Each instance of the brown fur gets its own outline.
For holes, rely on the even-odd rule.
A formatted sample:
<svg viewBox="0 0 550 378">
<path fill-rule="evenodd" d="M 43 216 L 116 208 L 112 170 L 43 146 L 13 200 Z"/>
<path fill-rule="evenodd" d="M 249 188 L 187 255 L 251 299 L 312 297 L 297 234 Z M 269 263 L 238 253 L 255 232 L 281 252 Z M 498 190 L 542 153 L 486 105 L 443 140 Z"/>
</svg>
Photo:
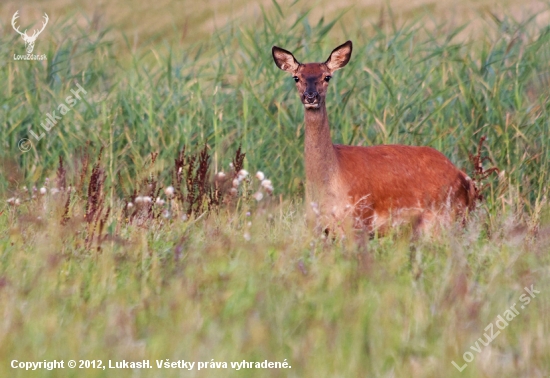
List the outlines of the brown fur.
<svg viewBox="0 0 550 378">
<path fill-rule="evenodd" d="M 352 45 L 349 41 L 335 49 L 325 63 L 300 64 L 289 51 L 273 47 L 273 57 L 278 67 L 292 74 L 305 109 L 305 162 L 307 189 L 307 199 L 318 203 L 323 213 L 329 214 L 338 221 L 349 216 L 354 220 L 355 227 L 383 231 L 393 224 L 411 220 L 416 229 L 429 228 L 435 220 L 453 220 L 475 206 L 475 187 L 470 178 L 452 164 L 450 160 L 433 148 L 398 145 L 385 145 L 366 147 L 338 145 L 332 145 L 325 100 L 328 84 L 333 72 L 347 64 L 351 56 Z"/>
</svg>

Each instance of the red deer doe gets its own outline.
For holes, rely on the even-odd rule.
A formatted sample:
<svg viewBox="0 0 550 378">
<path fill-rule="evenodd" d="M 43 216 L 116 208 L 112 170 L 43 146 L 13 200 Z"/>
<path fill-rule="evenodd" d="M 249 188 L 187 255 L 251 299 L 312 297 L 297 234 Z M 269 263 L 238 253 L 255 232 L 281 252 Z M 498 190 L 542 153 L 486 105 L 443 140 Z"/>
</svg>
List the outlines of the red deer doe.
<svg viewBox="0 0 550 378">
<path fill-rule="evenodd" d="M 428 228 L 438 220 L 448 222 L 464 214 L 475 206 L 475 185 L 467 175 L 452 164 L 450 160 L 433 148 L 401 145 L 382 145 L 365 147 L 332 144 L 325 101 L 329 82 L 335 71 L 345 66 L 350 59 L 352 51 L 351 40 L 333 50 L 325 63 L 299 63 L 290 51 L 274 46 L 271 53 L 277 66 L 292 75 L 305 110 L 305 143 L 306 198 L 319 206 L 316 210 L 325 215 L 330 214 L 334 222 L 340 222 L 352 214 L 355 228 L 364 228 L 371 232 L 375 231 L 384 232 L 389 226 L 411 221 L 416 231 Z"/>
</svg>

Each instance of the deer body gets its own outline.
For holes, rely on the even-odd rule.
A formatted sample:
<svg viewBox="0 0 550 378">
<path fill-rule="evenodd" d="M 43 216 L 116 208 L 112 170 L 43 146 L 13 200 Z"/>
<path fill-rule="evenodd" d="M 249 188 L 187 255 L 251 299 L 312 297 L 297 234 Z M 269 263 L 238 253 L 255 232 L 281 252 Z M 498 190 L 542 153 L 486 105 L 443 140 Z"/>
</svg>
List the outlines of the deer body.
<svg viewBox="0 0 550 378">
<path fill-rule="evenodd" d="M 393 224 L 412 220 L 417 227 L 427 227 L 436 219 L 453 219 L 474 205 L 474 185 L 468 176 L 453 165 L 449 159 L 433 148 L 398 145 L 382 145 L 369 147 L 338 145 L 332 143 L 325 101 L 326 89 L 333 72 L 347 64 L 351 55 L 351 42 L 349 41 L 335 49 L 325 63 L 300 64 L 290 52 L 273 46 L 273 56 L 278 67 L 293 74 L 305 109 L 305 147 L 306 195 L 308 200 L 319 204 L 322 213 L 337 221 L 351 216 L 356 227 L 382 231 Z"/>
</svg>

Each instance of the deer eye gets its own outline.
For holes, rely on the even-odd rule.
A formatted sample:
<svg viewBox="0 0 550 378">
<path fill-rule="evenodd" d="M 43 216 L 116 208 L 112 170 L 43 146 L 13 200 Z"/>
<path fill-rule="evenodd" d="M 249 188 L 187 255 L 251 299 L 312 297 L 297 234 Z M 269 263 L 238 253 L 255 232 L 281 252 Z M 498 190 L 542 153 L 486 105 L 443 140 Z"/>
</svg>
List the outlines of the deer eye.
<svg viewBox="0 0 550 378">
<path fill-rule="evenodd" d="M 323 79 L 327 82 L 329 82 L 332 77 L 333 76 L 327 76 Z"/>
<path fill-rule="evenodd" d="M 297 76 L 293 76 L 293 78 L 295 82 L 299 82 L 299 78 Z"/>
</svg>

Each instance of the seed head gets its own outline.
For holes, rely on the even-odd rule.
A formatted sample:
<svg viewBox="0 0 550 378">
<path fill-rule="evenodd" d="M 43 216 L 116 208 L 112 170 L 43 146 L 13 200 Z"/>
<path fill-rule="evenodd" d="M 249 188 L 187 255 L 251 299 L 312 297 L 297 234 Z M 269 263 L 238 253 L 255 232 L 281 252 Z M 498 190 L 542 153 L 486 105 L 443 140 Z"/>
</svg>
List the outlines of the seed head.
<svg viewBox="0 0 550 378">
<path fill-rule="evenodd" d="M 256 174 L 256 178 L 261 181 L 263 181 L 265 178 L 265 176 L 263 172 L 259 171 Z"/>
<path fill-rule="evenodd" d="M 248 172 L 246 170 L 242 169 L 238 172 L 238 176 L 239 180 L 242 180 L 248 176 Z"/>
<path fill-rule="evenodd" d="M 168 198 L 172 198 L 174 194 L 175 191 L 173 187 L 172 186 L 168 186 L 165 190 L 165 193 Z"/>
<path fill-rule="evenodd" d="M 127 208 L 133 208 L 133 206 L 134 206 L 132 202 L 130 202 L 127 204 Z"/>
<path fill-rule="evenodd" d="M 263 193 L 259 191 L 255 193 L 252 196 L 255 200 L 259 202 L 260 201 L 263 199 Z"/>
<path fill-rule="evenodd" d="M 40 189 L 40 193 L 41 195 L 45 195 L 47 192 L 46 188 L 45 187 L 41 187 Z"/>
</svg>

